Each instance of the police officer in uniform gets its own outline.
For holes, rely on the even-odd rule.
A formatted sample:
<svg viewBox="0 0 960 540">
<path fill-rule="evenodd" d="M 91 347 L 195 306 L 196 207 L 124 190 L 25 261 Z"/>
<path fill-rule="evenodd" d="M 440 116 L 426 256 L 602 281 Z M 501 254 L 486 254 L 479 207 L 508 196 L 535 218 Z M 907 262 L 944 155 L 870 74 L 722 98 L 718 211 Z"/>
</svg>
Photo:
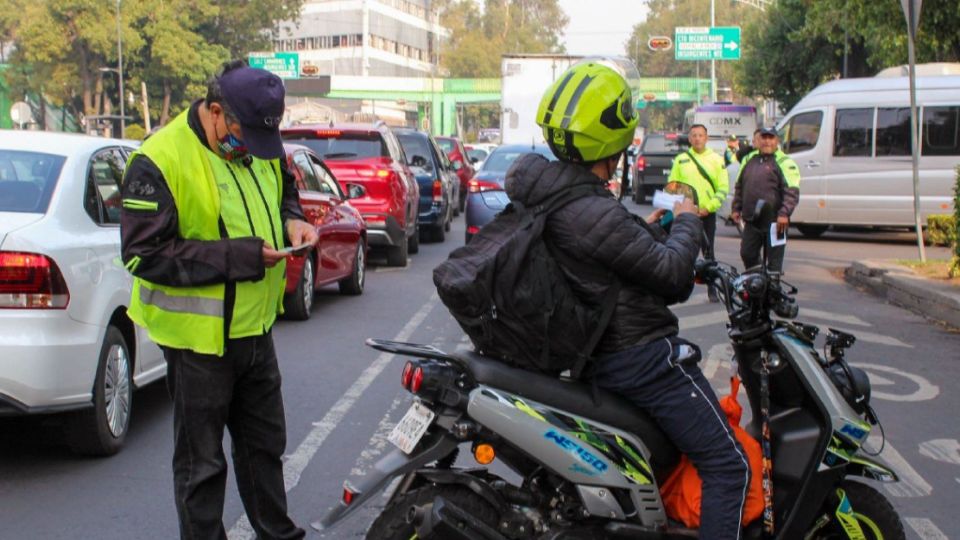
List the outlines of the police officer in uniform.
<svg viewBox="0 0 960 540">
<path fill-rule="evenodd" d="M 768 271 L 782 274 L 785 245 L 771 246 L 771 226 L 776 223 L 776 235 L 785 236 L 789 225 L 789 220 L 799 201 L 800 174 L 796 163 L 779 148 L 779 139 L 775 128 L 768 127 L 760 129 L 758 148 L 744 157 L 737 177 L 732 205 L 731 220 L 742 221 L 741 257 L 746 269 L 761 265 L 763 249 L 768 250 Z M 764 221 L 762 216 L 755 216 L 756 206 L 761 199 L 772 205 L 776 213 L 775 221 Z"/>
<path fill-rule="evenodd" d="M 723 157 L 706 146 L 708 135 L 706 127 L 701 124 L 695 124 L 687 131 L 691 148 L 675 157 L 668 181 L 668 189 L 671 183 L 677 183 L 689 187 L 688 192 L 692 192 L 694 201 L 698 207 L 706 240 L 702 247 L 704 258 L 714 259 L 714 241 L 716 230 L 716 212 L 722 205 L 729 191 L 729 180 Z M 711 286 L 707 291 L 710 302 L 717 302 L 718 298 L 715 289 Z"/>
<path fill-rule="evenodd" d="M 285 277 L 286 245 L 315 245 L 316 230 L 304 220 L 293 178 L 281 168 L 283 149 L 279 128 L 284 109 L 284 86 L 278 76 L 237 61 L 225 65 L 223 71 L 208 84 L 207 95 L 145 141 L 132 156 L 124 178 L 121 229 L 123 262 L 135 277 L 129 314 L 162 347 L 167 364 L 167 386 L 174 405 L 175 445 L 173 459 L 175 499 L 183 540 L 227 539 L 222 521 L 227 464 L 222 448 L 224 427 L 230 431 L 238 491 L 251 524 L 259 539 L 301 539 L 306 534 L 288 518 L 281 458 L 285 450 L 286 434 L 280 376 L 270 330 L 282 305 Z"/>
</svg>

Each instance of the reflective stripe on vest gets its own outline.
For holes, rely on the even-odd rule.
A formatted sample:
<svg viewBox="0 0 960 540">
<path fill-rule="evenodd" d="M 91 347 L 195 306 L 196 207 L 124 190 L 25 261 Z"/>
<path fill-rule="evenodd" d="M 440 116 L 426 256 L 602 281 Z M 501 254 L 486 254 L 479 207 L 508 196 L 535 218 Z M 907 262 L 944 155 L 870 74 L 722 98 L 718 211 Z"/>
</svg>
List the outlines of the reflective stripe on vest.
<svg viewBox="0 0 960 540">
<path fill-rule="evenodd" d="M 169 295 L 163 291 L 149 288 L 140 283 L 140 298 L 143 303 L 157 307 L 170 312 L 184 313 L 220 317 L 224 316 L 224 301 L 220 299 L 205 298 L 188 296 L 179 296 Z"/>
</svg>

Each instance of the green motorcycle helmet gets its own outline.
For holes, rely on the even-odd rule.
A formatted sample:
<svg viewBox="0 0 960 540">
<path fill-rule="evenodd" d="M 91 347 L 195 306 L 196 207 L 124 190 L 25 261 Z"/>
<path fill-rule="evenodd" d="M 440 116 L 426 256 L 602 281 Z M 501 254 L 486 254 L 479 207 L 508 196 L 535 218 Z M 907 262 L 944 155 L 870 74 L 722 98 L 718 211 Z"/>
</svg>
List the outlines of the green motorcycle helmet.
<svg viewBox="0 0 960 540">
<path fill-rule="evenodd" d="M 585 61 L 572 66 L 559 77 L 545 92 L 540 102 L 537 113 L 537 124 L 543 129 L 544 137 L 554 154 L 562 161 L 590 164 L 621 153 L 632 143 L 638 120 L 630 87 L 622 75 L 610 67 L 595 61 Z"/>
</svg>

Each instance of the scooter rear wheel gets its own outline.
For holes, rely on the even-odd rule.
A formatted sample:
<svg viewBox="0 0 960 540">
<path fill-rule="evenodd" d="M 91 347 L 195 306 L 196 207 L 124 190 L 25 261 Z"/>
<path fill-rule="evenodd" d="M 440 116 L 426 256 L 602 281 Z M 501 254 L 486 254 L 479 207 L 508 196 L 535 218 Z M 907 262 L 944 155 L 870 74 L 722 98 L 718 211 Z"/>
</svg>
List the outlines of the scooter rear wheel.
<svg viewBox="0 0 960 540">
<path fill-rule="evenodd" d="M 499 523 L 499 514 L 487 501 L 466 487 L 451 485 L 429 485 L 422 488 L 411 491 L 397 498 L 385 507 L 383 511 L 372 524 L 366 535 L 366 540 L 409 540 L 415 537 L 415 527 L 406 520 L 411 507 L 432 503 L 437 496 L 442 497 L 492 528 L 497 530 Z"/>
<path fill-rule="evenodd" d="M 867 540 L 905 540 L 905 532 L 901 521 L 896 511 L 888 500 L 874 488 L 858 482 L 844 481 L 840 486 L 845 492 L 851 504 L 855 516 Z M 825 505 L 823 512 L 830 517 L 830 521 L 809 537 L 816 540 L 845 540 L 849 538 L 835 516 L 836 501 L 831 501 Z"/>
</svg>

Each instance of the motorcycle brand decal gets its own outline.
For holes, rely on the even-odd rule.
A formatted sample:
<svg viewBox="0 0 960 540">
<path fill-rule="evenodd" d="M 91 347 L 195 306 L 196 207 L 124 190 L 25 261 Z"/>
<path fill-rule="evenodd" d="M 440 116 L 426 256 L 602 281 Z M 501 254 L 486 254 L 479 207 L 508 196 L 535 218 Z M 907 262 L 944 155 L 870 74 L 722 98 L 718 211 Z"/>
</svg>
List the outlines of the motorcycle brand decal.
<svg viewBox="0 0 960 540">
<path fill-rule="evenodd" d="M 589 476 L 597 476 L 598 472 L 583 466 L 578 463 L 574 463 L 574 464 L 570 466 L 568 470 L 572 472 Z"/>
<path fill-rule="evenodd" d="M 837 496 L 841 499 L 835 512 L 836 517 L 847 536 L 850 540 L 866 540 L 866 537 L 855 515 L 849 500 L 843 489 L 837 489 Z"/>
<path fill-rule="evenodd" d="M 521 400 L 517 399 L 513 402 L 517 409 L 534 418 L 543 422 L 547 422 L 546 418 L 541 414 Z"/>
<path fill-rule="evenodd" d="M 841 433 L 848 435 L 859 441 L 866 437 L 870 430 L 850 424 L 845 424 L 841 430 Z"/>
<path fill-rule="evenodd" d="M 552 441 L 562 448 L 575 454 L 584 462 L 592 467 L 597 473 L 602 473 L 608 470 L 609 466 L 603 461 L 573 440 L 553 430 L 550 430 L 544 434 L 544 437 Z"/>
</svg>

